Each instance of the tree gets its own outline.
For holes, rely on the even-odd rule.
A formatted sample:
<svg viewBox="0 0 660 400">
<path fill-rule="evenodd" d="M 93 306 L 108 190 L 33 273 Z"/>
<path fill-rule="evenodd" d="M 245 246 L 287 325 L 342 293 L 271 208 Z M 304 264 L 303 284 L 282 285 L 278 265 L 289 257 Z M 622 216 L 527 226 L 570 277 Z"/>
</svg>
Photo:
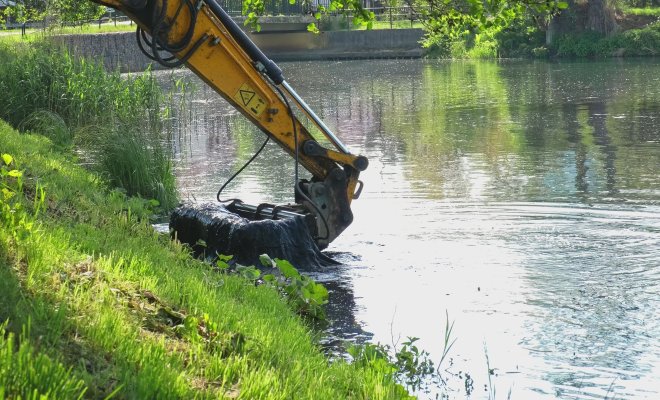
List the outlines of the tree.
<svg viewBox="0 0 660 400">
<path fill-rule="evenodd" d="M 61 22 L 70 22 L 68 23 L 87 21 L 97 19 L 106 12 L 104 7 L 90 1 L 74 0 L 56 0 L 52 2 L 55 11 Z"/>
<path fill-rule="evenodd" d="M 616 23 L 615 14 L 614 10 L 615 6 L 611 0 L 591 0 L 581 1 L 569 0 L 569 7 L 551 20 L 547 30 L 546 43 L 551 44 L 557 36 L 568 33 L 594 32 L 603 35 L 608 35 L 616 31 L 618 27 Z"/>
<path fill-rule="evenodd" d="M 466 33 L 477 33 L 486 29 L 496 28 L 501 29 L 510 25 L 514 20 L 531 15 L 536 19 L 547 19 L 564 9 L 568 8 L 568 3 L 562 0 L 410 0 L 412 6 L 420 16 L 426 32 L 425 45 L 429 46 L 460 37 Z"/>
<path fill-rule="evenodd" d="M 335 12 L 345 15 L 351 15 L 355 25 L 365 25 L 367 29 L 371 29 L 375 17 L 374 13 L 364 8 L 362 4 L 362 0 L 330 0 L 327 8 L 319 3 L 316 10 L 312 11 L 312 6 L 308 7 L 313 17 L 318 21 L 323 13 L 330 12 Z M 242 0 L 242 14 L 246 16 L 245 25 L 249 25 L 259 31 L 260 27 L 258 23 L 258 18 L 265 13 L 265 0 Z M 315 24 L 310 24 L 308 27 L 309 31 L 318 32 Z M 298 0 L 305 4 L 311 5 L 311 0 Z M 288 0 L 290 4 L 295 4 L 297 0 Z"/>
<path fill-rule="evenodd" d="M 105 11 L 105 7 L 100 6 L 90 1 L 78 0 L 17 0 L 14 5 L 7 8 L 4 13 L 6 17 L 22 24 L 29 22 L 44 20 L 47 17 L 54 17 L 61 22 L 71 22 L 86 21 L 99 18 Z"/>
<path fill-rule="evenodd" d="M 4 11 L 4 16 L 9 19 L 21 24 L 26 24 L 27 22 L 43 20 L 46 14 L 46 4 L 44 1 L 32 0 L 16 0 L 12 6 L 7 7 Z"/>
</svg>

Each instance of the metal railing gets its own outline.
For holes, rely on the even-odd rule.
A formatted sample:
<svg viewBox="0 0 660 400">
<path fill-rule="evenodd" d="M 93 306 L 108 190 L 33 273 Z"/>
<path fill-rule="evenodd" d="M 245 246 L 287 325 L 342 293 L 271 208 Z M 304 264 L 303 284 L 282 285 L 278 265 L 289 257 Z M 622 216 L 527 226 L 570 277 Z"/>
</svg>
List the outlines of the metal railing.
<svg viewBox="0 0 660 400">
<path fill-rule="evenodd" d="M 302 1 L 298 0 L 295 4 L 289 4 L 289 0 L 265 0 L 264 3 L 265 15 L 302 15 L 309 14 L 312 10 L 308 5 L 304 5 Z M 243 0 L 219 0 L 218 2 L 223 9 L 231 16 L 241 16 L 242 14 Z"/>
<path fill-rule="evenodd" d="M 403 22 L 413 27 L 414 23 L 420 21 L 420 15 L 408 6 L 394 7 L 378 6 L 364 8 L 374 13 L 376 21 L 389 23 L 389 28 L 401 28 Z M 316 11 L 320 5 L 327 7 L 329 0 L 317 0 L 312 4 L 297 0 L 295 4 L 290 4 L 288 0 L 265 0 L 265 15 L 290 16 L 310 15 Z M 122 14 L 114 12 L 94 20 L 87 20 L 57 24 L 61 26 L 77 27 L 86 24 L 96 24 L 100 27 L 105 24 L 112 24 L 116 26 L 120 24 L 134 24 L 129 18 Z M 242 17 L 242 10 L 243 0 L 219 0 L 220 5 L 233 17 Z M 49 25 L 47 21 L 32 21 L 22 24 L 6 21 L 6 29 L 13 29 L 44 29 Z M 344 17 L 348 22 L 353 18 L 350 13 L 341 13 L 337 11 L 326 14 L 335 17 Z M 352 30 L 352 24 L 347 22 L 341 29 Z M 370 5 L 375 3 L 371 0 L 362 0 Z"/>
</svg>

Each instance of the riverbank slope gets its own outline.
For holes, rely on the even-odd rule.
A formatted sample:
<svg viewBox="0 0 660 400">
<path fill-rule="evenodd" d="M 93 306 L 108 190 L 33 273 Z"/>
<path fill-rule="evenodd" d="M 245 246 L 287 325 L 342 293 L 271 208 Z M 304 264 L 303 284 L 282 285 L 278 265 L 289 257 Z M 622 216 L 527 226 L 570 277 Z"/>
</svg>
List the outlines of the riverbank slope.
<svg viewBox="0 0 660 400">
<path fill-rule="evenodd" d="M 386 371 L 340 361 L 330 363 L 315 343 L 313 333 L 271 287 L 256 287 L 243 278 L 216 273 L 210 266 L 192 258 L 185 247 L 153 231 L 149 221 L 151 202 L 125 196 L 121 191 L 108 189 L 106 182 L 77 165 L 69 151 L 56 147 L 45 137 L 19 133 L 0 120 L 0 294 L 0 321 L 5 321 L 0 333 L 0 397 L 16 398 L 43 395 L 54 398 L 102 398 L 114 394 L 116 398 L 244 398 L 249 399 L 330 398 L 400 398 L 406 395 Z"/>
</svg>

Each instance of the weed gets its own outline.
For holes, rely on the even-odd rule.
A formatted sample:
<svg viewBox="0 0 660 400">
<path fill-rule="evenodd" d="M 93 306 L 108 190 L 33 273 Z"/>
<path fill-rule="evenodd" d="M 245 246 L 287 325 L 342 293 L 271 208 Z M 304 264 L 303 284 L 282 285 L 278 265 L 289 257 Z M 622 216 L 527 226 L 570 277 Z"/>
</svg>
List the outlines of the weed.
<svg viewBox="0 0 660 400">
<path fill-rule="evenodd" d="M 263 276 L 263 281 L 273 286 L 285 295 L 296 312 L 320 320 L 326 320 L 325 311 L 323 307 L 328 303 L 328 291 L 323 285 L 316 282 L 308 276 L 302 275 L 286 260 L 277 259 L 272 260 L 266 254 L 259 257 L 263 266 L 270 267 L 274 267 L 278 269 L 281 275 L 267 274 Z"/>
<path fill-rule="evenodd" d="M 454 321 L 450 323 L 448 313 L 446 312 L 443 353 L 437 363 L 432 360 L 430 353 L 418 347 L 417 343 L 420 338 L 414 337 L 408 337 L 399 347 L 397 343 L 390 345 L 377 344 L 351 345 L 347 348 L 348 354 L 353 358 L 353 362 L 362 365 L 367 365 L 371 368 L 390 375 L 398 382 L 404 385 L 406 392 L 422 392 L 428 394 L 435 389 L 446 389 L 446 383 L 441 370 L 442 365 L 457 339 L 452 336 Z M 473 391 L 473 382 L 469 374 L 465 374 L 465 388 L 468 395 Z M 448 394 L 444 392 L 436 394 L 448 399 Z M 462 371 L 458 376 L 463 377 Z"/>
<path fill-rule="evenodd" d="M 272 260 L 267 254 L 260 255 L 260 261 L 263 267 L 276 269 L 279 273 L 263 273 L 254 266 L 245 266 L 238 264 L 232 264 L 232 256 L 218 255 L 215 263 L 219 270 L 225 273 L 232 272 L 255 284 L 261 283 L 274 288 L 281 293 L 296 313 L 320 321 L 326 321 L 324 306 L 328 303 L 328 290 L 321 284 L 316 282 L 311 278 L 302 274 L 288 261 L 276 258 Z"/>
</svg>

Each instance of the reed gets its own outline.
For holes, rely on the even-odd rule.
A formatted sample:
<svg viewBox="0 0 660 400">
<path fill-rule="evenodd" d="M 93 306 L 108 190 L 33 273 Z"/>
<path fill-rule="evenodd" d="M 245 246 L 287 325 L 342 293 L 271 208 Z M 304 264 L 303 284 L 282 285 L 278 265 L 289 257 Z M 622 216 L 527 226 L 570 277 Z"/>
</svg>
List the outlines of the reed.
<svg viewBox="0 0 660 400">
<path fill-rule="evenodd" d="M 89 163 L 113 184 L 126 190 L 128 194 L 157 200 L 164 209 L 169 209 L 176 205 L 177 199 L 169 148 L 163 130 L 163 93 L 150 71 L 140 75 L 125 77 L 117 73 L 109 73 L 99 64 L 83 59 L 75 59 L 66 49 L 42 41 L 31 43 L 0 43 L 0 108 L 0 117 L 21 130 L 39 132 L 49 137 L 59 146 L 77 146 L 84 162 Z"/>
</svg>

